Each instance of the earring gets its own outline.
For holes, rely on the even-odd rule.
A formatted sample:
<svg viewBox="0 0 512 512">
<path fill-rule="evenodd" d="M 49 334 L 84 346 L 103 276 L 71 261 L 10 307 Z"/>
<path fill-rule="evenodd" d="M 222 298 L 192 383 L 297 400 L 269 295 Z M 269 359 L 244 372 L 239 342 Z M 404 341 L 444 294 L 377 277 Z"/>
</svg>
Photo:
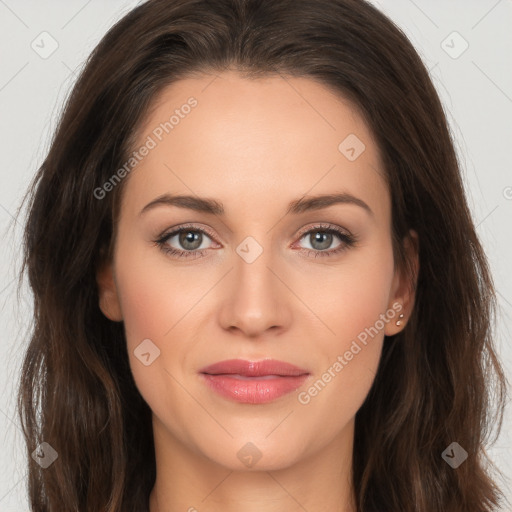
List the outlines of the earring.
<svg viewBox="0 0 512 512">
<path fill-rule="evenodd" d="M 400 326 L 402 322 L 401 320 L 404 316 L 404 314 L 400 314 L 399 316 L 399 320 L 396 321 L 396 325 L 399 326 Z"/>
</svg>

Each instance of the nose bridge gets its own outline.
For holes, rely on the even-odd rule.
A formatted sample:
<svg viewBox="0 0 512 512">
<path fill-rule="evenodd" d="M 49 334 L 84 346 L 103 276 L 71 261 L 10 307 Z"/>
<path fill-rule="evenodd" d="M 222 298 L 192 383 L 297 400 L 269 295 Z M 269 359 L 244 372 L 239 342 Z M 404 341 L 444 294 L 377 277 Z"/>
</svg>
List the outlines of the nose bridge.
<svg viewBox="0 0 512 512">
<path fill-rule="evenodd" d="M 283 285 L 275 274 L 276 259 L 270 247 L 270 236 L 265 237 L 265 245 L 249 235 L 235 248 L 231 286 L 229 288 L 229 295 L 223 303 L 222 322 L 225 328 L 237 327 L 249 335 L 256 335 L 271 327 L 282 326 L 285 321 L 283 314 L 286 310 L 286 299 L 283 295 Z"/>
<path fill-rule="evenodd" d="M 269 242 L 264 246 L 258 242 L 252 237 L 247 237 L 236 249 L 236 255 L 234 263 L 235 267 L 235 278 L 237 282 L 237 286 L 244 294 L 248 293 L 255 296 L 267 293 L 274 287 L 274 282 L 275 277 L 270 270 L 275 259 Z"/>
</svg>

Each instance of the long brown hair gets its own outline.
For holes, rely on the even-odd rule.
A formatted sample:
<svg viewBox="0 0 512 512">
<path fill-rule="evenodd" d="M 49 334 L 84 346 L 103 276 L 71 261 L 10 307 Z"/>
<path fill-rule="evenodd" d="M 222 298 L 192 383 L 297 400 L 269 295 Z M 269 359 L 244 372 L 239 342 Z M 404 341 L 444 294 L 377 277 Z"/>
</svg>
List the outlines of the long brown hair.
<svg viewBox="0 0 512 512">
<path fill-rule="evenodd" d="M 169 84 L 197 72 L 236 69 L 247 78 L 274 74 L 312 78 L 333 90 L 360 111 L 379 145 L 392 201 L 392 234 L 396 266 L 411 271 L 402 242 L 411 227 L 419 234 L 419 269 L 414 310 L 404 330 L 386 339 L 375 383 L 356 417 L 353 471 L 358 511 L 477 512 L 494 510 L 503 495 L 493 478 L 485 450 L 493 425 L 500 431 L 507 389 L 506 381 L 493 345 L 496 301 L 491 274 L 466 201 L 461 174 L 442 105 L 424 64 L 401 29 L 365 0 L 150 0 L 128 13 L 110 29 L 92 53 L 69 96 L 49 150 L 24 200 L 29 199 L 21 277 L 26 271 L 34 297 L 34 323 L 22 370 L 18 406 L 27 446 L 29 498 L 33 512 L 91 511 L 120 512 L 146 510 L 156 471 L 150 409 L 137 390 L 129 368 L 123 324 L 109 321 L 99 310 L 96 271 L 103 258 L 111 257 L 121 193 L 126 179 L 100 199 L 94 194 L 130 156 L 138 127 L 158 93 Z M 45 470 L 29 456 L 44 441 L 58 452 L 58 459 Z M 446 463 L 440 454 L 455 440 L 469 455 L 456 470 Z"/>
</svg>

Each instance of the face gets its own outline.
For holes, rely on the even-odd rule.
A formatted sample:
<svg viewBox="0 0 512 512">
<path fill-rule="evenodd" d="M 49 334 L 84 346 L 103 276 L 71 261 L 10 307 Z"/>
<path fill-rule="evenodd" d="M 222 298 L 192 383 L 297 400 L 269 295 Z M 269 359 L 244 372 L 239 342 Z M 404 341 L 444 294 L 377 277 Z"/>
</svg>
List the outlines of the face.
<svg viewBox="0 0 512 512">
<path fill-rule="evenodd" d="M 363 120 L 349 103 L 312 79 L 272 77 L 250 81 L 231 71 L 182 80 L 166 88 L 141 126 L 135 150 L 143 157 L 126 178 L 113 261 L 98 273 L 101 310 L 112 320 L 124 322 L 131 368 L 136 384 L 152 411 L 155 432 L 175 446 L 231 469 L 247 468 L 246 454 L 257 456 L 259 469 L 286 468 L 352 434 L 354 417 L 370 390 L 379 362 L 384 337 L 404 328 L 395 324 L 400 313 L 406 314 L 413 307 L 404 278 L 395 270 L 391 241 L 391 203 L 377 146 Z M 228 360 L 244 360 L 243 366 L 227 365 L 203 373 L 208 366 Z M 285 363 L 297 368 L 291 373 Z"/>
</svg>

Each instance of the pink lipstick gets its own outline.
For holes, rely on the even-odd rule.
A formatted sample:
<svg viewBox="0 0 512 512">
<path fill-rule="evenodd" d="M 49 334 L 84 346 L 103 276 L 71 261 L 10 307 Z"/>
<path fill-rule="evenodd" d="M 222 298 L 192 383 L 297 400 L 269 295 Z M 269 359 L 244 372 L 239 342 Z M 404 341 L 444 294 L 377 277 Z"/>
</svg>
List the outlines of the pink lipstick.
<svg viewBox="0 0 512 512">
<path fill-rule="evenodd" d="M 295 390 L 302 385 L 309 375 L 309 371 L 281 361 L 270 359 L 259 361 L 251 361 L 239 359 L 232 359 L 219 362 L 203 368 L 199 372 L 207 385 L 222 396 L 243 403 L 260 404 L 269 402 Z"/>
</svg>

